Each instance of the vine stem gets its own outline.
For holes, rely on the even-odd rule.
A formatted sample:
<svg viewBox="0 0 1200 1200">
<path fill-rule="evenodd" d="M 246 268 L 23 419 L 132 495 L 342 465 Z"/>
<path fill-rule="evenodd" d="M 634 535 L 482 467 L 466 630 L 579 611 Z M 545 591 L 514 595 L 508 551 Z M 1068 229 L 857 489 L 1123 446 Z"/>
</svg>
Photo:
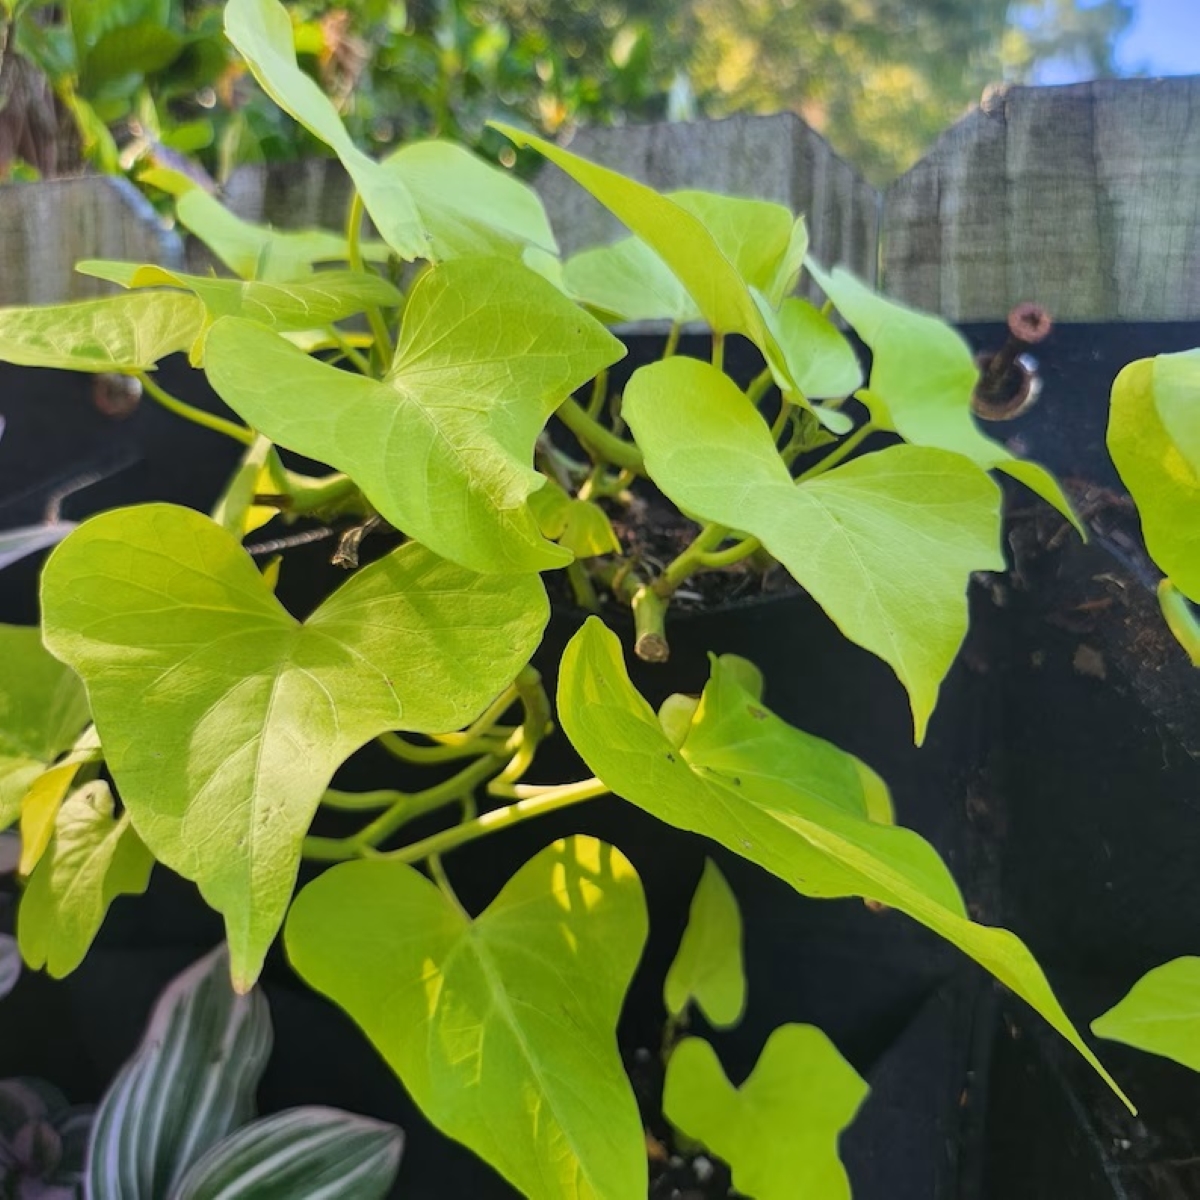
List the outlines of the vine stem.
<svg viewBox="0 0 1200 1200">
<path fill-rule="evenodd" d="M 159 385 L 145 372 L 137 372 L 134 377 L 138 380 L 144 391 L 165 409 L 193 423 L 238 441 L 248 447 L 254 443 L 256 435 L 253 430 L 204 411 L 173 396 Z"/>
<path fill-rule="evenodd" d="M 872 433 L 877 432 L 876 427 L 868 420 L 865 424 L 848 436 L 816 464 L 796 477 L 797 483 L 819 476 L 841 462 L 850 454 Z"/>
<path fill-rule="evenodd" d="M 354 835 L 337 839 L 311 836 L 304 838 L 303 857 L 320 861 L 342 861 L 370 854 L 380 844 L 412 820 L 460 799 L 496 772 L 504 761 L 499 755 L 486 754 L 443 782 L 415 794 L 397 793 L 397 800 L 378 817 Z"/>
<path fill-rule="evenodd" d="M 678 321 L 672 323 L 666 339 L 662 356 L 664 360 L 670 358 L 676 353 L 681 335 L 681 325 Z"/>
<path fill-rule="evenodd" d="M 495 809 L 469 821 L 397 850 L 379 855 L 387 860 L 412 864 L 442 854 L 482 837 L 527 820 L 559 810 L 608 793 L 610 789 L 595 777 L 587 780 L 555 787 L 536 796 Z"/>
<path fill-rule="evenodd" d="M 573 399 L 569 398 L 556 411 L 556 415 L 579 440 L 584 445 L 608 462 L 622 468 L 644 473 L 644 465 L 642 455 L 635 445 L 617 436 L 593 419 Z"/>
<path fill-rule="evenodd" d="M 348 214 L 346 234 L 349 267 L 353 270 L 364 274 L 365 270 L 360 247 L 361 228 L 364 216 L 364 206 L 361 195 L 355 190 Z M 374 348 L 381 375 L 386 370 L 393 357 L 394 351 L 389 333 L 378 306 L 372 305 L 367 308 L 366 314 L 375 342 Z"/>
<path fill-rule="evenodd" d="M 652 586 L 655 594 L 664 599 L 668 597 L 696 570 L 704 565 L 703 556 L 716 550 L 731 531 L 729 527 L 717 524 L 705 525 L 692 543 L 669 564 Z"/>
</svg>

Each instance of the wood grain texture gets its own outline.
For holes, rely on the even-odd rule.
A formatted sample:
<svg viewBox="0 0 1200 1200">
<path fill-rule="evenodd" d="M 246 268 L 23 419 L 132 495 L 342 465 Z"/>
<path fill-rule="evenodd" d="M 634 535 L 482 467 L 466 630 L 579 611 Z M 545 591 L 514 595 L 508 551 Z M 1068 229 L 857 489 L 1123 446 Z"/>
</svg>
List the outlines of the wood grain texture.
<svg viewBox="0 0 1200 1200">
<path fill-rule="evenodd" d="M 73 265 L 83 258 L 104 258 L 154 262 L 177 267 L 183 263 L 182 241 L 165 227 L 144 197 L 124 179 L 91 176 L 35 183 L 12 184 L 0 187 L 0 245 L 3 249 L 3 270 L 0 274 L 0 305 L 54 303 L 96 296 L 118 290 L 112 285 L 77 274 Z"/>
<path fill-rule="evenodd" d="M 1159 80 L 1103 81 L 1062 87 L 1012 88 L 995 94 L 941 138 L 930 154 L 886 191 L 881 242 L 883 283 L 888 294 L 955 320 L 999 320 L 1019 301 L 1036 300 L 1061 320 L 1167 320 L 1200 318 L 1200 76 Z"/>
</svg>

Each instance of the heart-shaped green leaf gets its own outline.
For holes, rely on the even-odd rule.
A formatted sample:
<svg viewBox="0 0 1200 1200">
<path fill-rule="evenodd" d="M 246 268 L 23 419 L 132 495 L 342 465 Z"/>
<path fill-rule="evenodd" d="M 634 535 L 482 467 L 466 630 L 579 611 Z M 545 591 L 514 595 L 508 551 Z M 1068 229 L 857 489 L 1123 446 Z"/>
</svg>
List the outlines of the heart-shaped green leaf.
<svg viewBox="0 0 1200 1200">
<path fill-rule="evenodd" d="M 918 312 L 876 293 L 839 267 L 827 274 L 809 259 L 807 267 L 819 285 L 873 353 L 869 393 L 864 395 L 876 426 L 893 430 L 913 445 L 945 449 L 965 456 L 981 467 L 1004 471 L 1043 498 L 1072 522 L 1082 535 L 1084 530 L 1054 477 L 1037 463 L 1015 459 L 1006 448 L 982 433 L 971 416 L 971 398 L 979 373 L 968 345 L 951 326 L 931 315 Z"/>
<path fill-rule="evenodd" d="M 157 859 L 198 884 L 207 901 L 226 916 L 236 985 L 243 990 L 254 981 L 292 895 L 303 836 L 335 769 L 356 749 L 386 730 L 445 732 L 469 722 L 512 680 L 537 645 L 548 616 L 544 590 L 536 577 L 481 576 L 444 562 L 417 544 L 407 544 L 352 576 L 302 625 L 283 609 L 237 540 L 205 516 L 168 505 L 147 505 L 103 514 L 86 522 L 54 552 L 43 573 L 42 596 L 46 645 L 83 677 L 111 771 L 135 828 Z"/>
<path fill-rule="evenodd" d="M 693 1000 L 710 1024 L 717 1028 L 729 1028 L 740 1022 L 746 1002 L 746 984 L 742 948 L 742 920 L 737 900 L 720 870 L 711 859 L 706 859 L 702 876 L 692 899 L 688 922 L 678 950 L 665 978 L 664 1003 L 669 1015 L 678 1020 Z"/>
<path fill-rule="evenodd" d="M 115 819 L 113 797 L 106 783 L 99 779 L 76 790 L 64 801 L 56 817 L 53 838 L 30 878 L 18 911 L 18 936 L 24 960 L 34 969 L 45 967 L 53 978 L 63 978 L 82 962 L 113 900 L 121 894 L 140 894 L 148 885 L 153 859 L 133 829 L 127 812 Z"/>
<path fill-rule="evenodd" d="M 626 388 L 622 410 L 643 452 L 647 470 L 659 487 L 687 513 L 755 535 L 813 596 L 847 637 L 886 660 L 910 693 L 917 742 L 922 741 L 943 678 L 958 651 L 968 626 L 966 587 L 972 570 L 1001 569 L 999 491 L 983 472 L 957 453 L 915 447 L 897 447 L 874 453 L 797 486 L 780 457 L 765 422 L 728 377 L 708 364 L 679 356 L 639 369 Z"/>
<path fill-rule="evenodd" d="M 205 313 L 202 303 L 191 295 L 131 294 L 59 305 L 0 308 L 0 360 L 24 366 L 53 368 L 84 372 L 136 372 L 150 370 L 161 358 L 190 348 L 204 325 Z"/>
<path fill-rule="evenodd" d="M 796 1200 L 799 1196 L 833 1200 L 851 1200 L 850 1183 L 838 1153 L 838 1137 L 851 1122 L 870 1089 L 819 1028 L 789 1023 L 772 1032 L 751 1075 L 739 1089 L 730 1084 L 712 1047 L 700 1038 L 687 1038 L 674 1049 L 667 1064 L 663 1103 L 664 1115 L 682 1134 L 699 1142 L 730 1165 L 735 1189 L 755 1200 Z"/>
<path fill-rule="evenodd" d="M 619 552 L 621 547 L 607 515 L 595 502 L 571 496 L 554 480 L 547 479 L 545 485 L 530 497 L 530 504 L 544 535 L 570 551 L 578 559 Z"/>
<path fill-rule="evenodd" d="M 59 755 L 70 748 L 89 718 L 86 694 L 79 678 L 44 648 L 38 627 L 0 625 L 0 738 L 0 831 L 8 827 L 17 819 L 23 799 L 30 785 Z"/>
<path fill-rule="evenodd" d="M 1140 979 L 1120 1002 L 1092 1023 L 1092 1030 L 1097 1036 L 1117 1041 L 1173 1060 L 1200 1073 L 1200 957 L 1181 957 L 1155 968 Z"/>
<path fill-rule="evenodd" d="M 545 479 L 531 467 L 535 440 L 551 413 L 576 388 L 623 355 L 625 349 L 603 327 L 536 274 L 521 265 L 494 259 L 457 259 L 430 270 L 411 291 L 394 363 L 385 383 L 356 376 L 318 362 L 257 325 L 228 318 L 215 324 L 206 341 L 206 370 L 213 387 L 236 412 L 279 445 L 326 462 L 350 475 L 386 520 L 450 560 L 479 571 L 536 571 L 565 565 L 570 555 L 544 538 L 527 500 Z"/>
<path fill-rule="evenodd" d="M 432 140 L 409 143 L 383 160 L 383 166 L 396 172 L 410 193 L 431 241 L 433 258 L 438 261 L 469 255 L 499 255 L 518 257 L 526 246 L 533 246 L 555 255 L 559 250 L 541 201 L 534 189 L 507 170 L 488 163 L 461 146 L 448 141 Z"/>
<path fill-rule="evenodd" d="M 667 823 L 710 838 L 782 879 L 801 893 L 821 897 L 864 896 L 909 914 L 971 956 L 1040 1012 L 1121 1095 L 1066 1016 L 1031 953 L 1011 932 L 970 922 L 953 879 L 932 847 L 912 831 L 870 821 L 850 811 L 855 806 L 828 790 L 831 781 L 853 777 L 828 768 L 836 747 L 791 729 L 791 754 L 781 755 L 782 732 L 759 733 L 778 720 L 738 686 L 718 661 L 682 747 L 671 744 L 653 711 L 629 681 L 617 636 L 591 617 L 564 652 L 558 688 L 558 713 L 563 729 L 590 769 L 615 793 Z"/>
<path fill-rule="evenodd" d="M 384 1200 L 389 1194 L 399 1167 L 404 1141 L 403 1132 L 394 1125 L 328 1108 L 308 1105 L 261 1118 L 237 1130 L 199 1158 L 171 1193 L 170 1200 Z"/>
<path fill-rule="evenodd" d="M 341 1005 L 363 1029 L 429 1119 L 446 1134 L 463 1142 L 532 1200 L 626 1200 L 647 1193 L 644 1138 L 631 1086 L 623 1071 L 615 1037 L 616 1020 L 648 930 L 645 904 L 638 876 L 618 850 L 580 835 L 553 843 L 523 866 L 482 914 L 472 921 L 417 870 L 399 863 L 362 861 L 336 866 L 303 889 L 292 907 L 284 937 L 292 963 L 308 983 Z"/>
<path fill-rule="evenodd" d="M 101 1100 L 92 1129 L 87 1154 L 87 1196 L 130 1200 L 161 1200 L 174 1195 L 174 1189 L 197 1158 L 255 1115 L 255 1093 L 270 1054 L 273 1037 L 267 999 L 259 989 L 237 996 L 230 987 L 228 954 L 223 944 L 175 978 L 158 999 L 138 1050 L 123 1067 Z"/>
<path fill-rule="evenodd" d="M 267 281 L 291 281 L 311 277 L 313 264 L 348 261 L 347 240 L 341 235 L 321 230 L 277 230 L 242 220 L 189 178 L 169 169 L 155 168 L 140 175 L 138 181 L 161 189 L 176 198 L 175 212 L 177 221 L 197 238 L 233 273 L 243 279 Z M 387 261 L 389 249 L 380 242 L 364 242 L 359 246 L 363 257 L 372 261 Z"/>
<path fill-rule="evenodd" d="M 497 122 L 491 124 L 518 146 L 532 147 L 571 176 L 659 255 L 691 295 L 704 319 L 717 332 L 743 334 L 762 347 L 769 339 L 746 282 L 702 220 L 681 204 L 608 168 L 601 167 L 531 134 Z M 789 243 L 791 236 L 792 217 L 787 213 Z"/>
<path fill-rule="evenodd" d="M 734 267 L 746 287 L 762 294 L 773 309 L 795 288 L 808 247 L 808 237 L 804 217 L 795 218 L 787 208 L 777 203 L 695 190 L 668 193 L 669 199 L 699 219 L 726 258 Z"/>
<path fill-rule="evenodd" d="M 370 306 L 393 307 L 403 303 L 403 296 L 393 285 L 376 275 L 346 270 L 326 270 L 304 279 L 283 284 L 185 274 L 150 265 L 87 259 L 75 267 L 81 273 L 113 282 L 127 288 L 168 287 L 191 291 L 204 305 L 211 320 L 224 316 L 241 316 L 276 330 L 301 331 L 325 326 L 366 310 Z"/>
<path fill-rule="evenodd" d="M 353 142 L 334 106 L 315 81 L 300 68 L 296 59 L 291 18 L 283 5 L 274 0 L 229 0 L 225 8 L 225 33 L 247 63 L 258 82 L 275 103 L 333 150 L 351 177 L 380 235 L 403 260 L 429 257 L 431 248 L 413 197 L 399 174 L 365 155 Z"/>
<path fill-rule="evenodd" d="M 1148 551 L 1180 593 L 1200 603 L 1200 419 L 1194 415 L 1200 407 L 1200 350 L 1140 360 L 1122 369 L 1113 386 L 1107 440 L 1112 460 L 1136 503 Z"/>
<path fill-rule="evenodd" d="M 664 320 L 680 325 L 701 320 L 700 311 L 684 286 L 659 255 L 637 236 L 629 236 L 609 245 L 589 249 L 573 255 L 564 265 L 563 276 L 565 289 L 580 302 L 613 321 L 641 321 Z"/>
<path fill-rule="evenodd" d="M 777 312 L 762 299 L 760 306 L 764 320 L 774 335 L 786 362 L 788 374 L 800 393 L 809 400 L 843 398 L 852 394 L 863 382 L 862 367 L 851 345 L 828 317 L 802 297 L 784 300 Z M 838 432 L 845 432 L 851 423 L 846 418 Z M 831 410 L 821 410 L 827 420 Z"/>
</svg>

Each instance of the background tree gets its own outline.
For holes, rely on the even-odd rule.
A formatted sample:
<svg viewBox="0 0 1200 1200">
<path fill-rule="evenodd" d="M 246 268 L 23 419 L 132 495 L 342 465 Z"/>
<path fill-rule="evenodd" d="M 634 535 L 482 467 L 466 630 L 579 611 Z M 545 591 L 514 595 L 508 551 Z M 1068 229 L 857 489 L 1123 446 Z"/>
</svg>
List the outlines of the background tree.
<svg viewBox="0 0 1200 1200">
<path fill-rule="evenodd" d="M 1080 75 L 1111 75 L 1115 42 L 1132 16 L 1134 0 L 1021 0 L 551 0 L 291 0 L 300 59 L 338 102 L 354 136 L 381 150 L 418 136 L 453 136 L 492 154 L 512 154 L 485 130 L 486 119 L 499 115 L 553 135 L 570 124 L 793 110 L 829 138 L 835 148 L 876 183 L 905 169 L 990 83 L 1026 81 L 1045 62 L 1068 62 Z M 102 169 L 135 168 L 142 159 L 184 155 L 220 180 L 238 163 L 304 156 L 323 151 L 262 98 L 249 76 L 227 58 L 217 32 L 222 17 L 220 0 L 0 0 L 4 55 L 0 63 L 0 179 L 21 159 L 44 171 L 71 169 L 83 154 Z M 54 129 L 62 147 L 30 156 L 27 128 Z"/>
</svg>

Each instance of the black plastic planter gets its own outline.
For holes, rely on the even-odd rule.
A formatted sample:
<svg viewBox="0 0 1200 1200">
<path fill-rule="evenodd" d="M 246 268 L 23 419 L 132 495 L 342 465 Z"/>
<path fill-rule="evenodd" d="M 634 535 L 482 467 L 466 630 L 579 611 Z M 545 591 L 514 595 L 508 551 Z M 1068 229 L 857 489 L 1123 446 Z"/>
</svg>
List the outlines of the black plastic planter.
<svg viewBox="0 0 1200 1200">
<path fill-rule="evenodd" d="M 1168 749 L 1162 738 L 1196 717 L 1194 685 L 1183 670 L 1168 714 L 1122 678 L 1078 669 L 1079 635 L 1049 619 L 1071 604 L 1072 563 L 1087 562 L 1079 579 L 1130 569 L 1103 546 L 1080 550 L 1038 513 L 1013 525 L 1019 576 L 972 589 L 972 633 L 947 682 L 924 749 L 914 749 L 904 693 L 883 664 L 844 641 L 816 606 L 802 594 L 742 598 L 723 610 L 672 615 L 670 665 L 634 667 L 634 680 L 652 701 L 703 685 L 709 651 L 741 653 L 764 667 L 770 705 L 788 720 L 860 755 L 890 783 L 900 821 L 920 831 L 947 858 L 975 916 L 1009 924 L 1028 940 L 1079 1020 L 1092 1017 L 1146 966 L 1200 946 L 1196 745 Z M 811 1021 L 827 1031 L 875 1089 L 843 1145 L 857 1200 L 978 1200 L 983 1197 L 1121 1197 L 1122 1191 L 1086 1191 L 1094 1163 L 1071 1146 L 1094 1147 L 1096 1114 L 1115 1122 L 1114 1106 L 1062 1046 L 1046 1037 L 1031 1092 L 1042 1098 L 1070 1077 L 1058 1126 L 1030 1128 L 1026 1063 L 1015 1068 L 1007 1024 L 997 1023 L 995 985 L 936 938 L 897 913 L 873 913 L 858 901 L 807 901 L 755 867 L 717 851 L 745 913 L 750 1005 L 741 1027 L 713 1038 L 733 1079 L 749 1071 L 770 1031 L 783 1021 Z M 0 528 L 38 520 L 51 492 L 86 472 L 118 471 L 65 503 L 67 517 L 137 500 L 165 499 L 206 509 L 236 458 L 236 446 L 143 403 L 127 421 L 115 422 L 94 408 L 92 379 L 0 368 L 0 408 L 9 424 L 0 452 Z M 0 1075 L 28 1072 L 52 1078 L 75 1100 L 94 1099 L 133 1047 L 158 989 L 220 937 L 220 924 L 186 884 L 158 867 L 149 897 L 119 901 L 85 966 L 61 986 L 28 975 L 6 1004 Z M 421 1200 L 514 1195 L 490 1170 L 427 1126 L 361 1034 L 333 1006 L 302 988 L 276 953 L 266 971 L 278 1048 L 260 1094 L 264 1111 L 316 1101 L 394 1120 L 409 1132 L 397 1195 Z M 621 1021 L 621 1044 L 633 1069 L 662 1036 L 661 988 L 708 845 L 607 798 L 464 848 L 447 861 L 455 886 L 468 908 L 482 909 L 516 866 L 557 835 L 583 830 L 613 841 L 632 859 L 647 889 L 653 931 Z M 1058 473 L 1112 486 L 1102 437 L 1109 385 L 1118 368 L 1133 357 L 1200 343 L 1200 328 L 1061 329 L 1041 354 L 1046 395 L 1029 414 L 990 432 L 1013 437 Z M 34 621 L 36 561 L 0 574 L 0 620 Z M 295 552 L 318 582 L 300 584 L 287 601 L 301 613 L 328 587 L 328 545 Z M 172 362 L 164 370 L 167 386 L 191 402 L 218 409 L 198 373 Z M 559 615 L 537 662 L 548 680 L 578 619 Z M 561 740 L 537 768 L 546 780 L 578 778 L 584 771 Z M 379 763 L 368 751 L 347 765 L 355 787 L 368 782 Z M 1003 339 L 994 326 L 968 330 L 983 349 Z M 654 340 L 634 345 L 628 368 L 658 353 Z M 1156 613 L 1143 604 L 1130 610 L 1140 630 Z M 1036 1147 L 1022 1156 L 1010 1152 L 1018 1132 Z M 1150 790 L 1162 810 L 1149 822 L 1145 810 Z M 1092 647 L 1110 664 L 1108 642 Z M 289 565 L 285 586 L 304 573 Z"/>
</svg>

